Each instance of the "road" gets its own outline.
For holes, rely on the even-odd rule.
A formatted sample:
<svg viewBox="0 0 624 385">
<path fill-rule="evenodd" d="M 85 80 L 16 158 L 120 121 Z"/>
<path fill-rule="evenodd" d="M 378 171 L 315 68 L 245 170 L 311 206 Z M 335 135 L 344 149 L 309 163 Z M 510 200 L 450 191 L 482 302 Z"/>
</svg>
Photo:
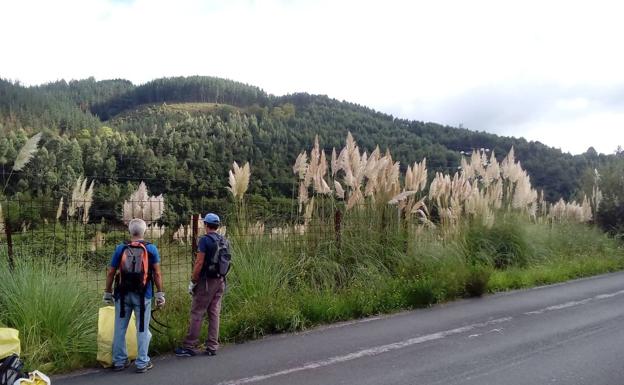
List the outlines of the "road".
<svg viewBox="0 0 624 385">
<path fill-rule="evenodd" d="M 460 301 L 425 309 L 334 325 L 296 334 L 273 336 L 257 341 L 224 347 L 216 357 L 177 358 L 172 356 L 154 358 L 155 369 L 141 376 L 130 370 L 119 373 L 104 370 L 94 371 L 78 376 L 54 378 L 53 384 L 84 385 L 142 385 L 186 384 L 191 385 L 293 384 L 304 385 L 336 384 L 355 385 L 379 384 L 440 385 L 536 384 L 613 385 L 624 384 L 624 272 L 528 290 L 517 291 Z"/>
</svg>

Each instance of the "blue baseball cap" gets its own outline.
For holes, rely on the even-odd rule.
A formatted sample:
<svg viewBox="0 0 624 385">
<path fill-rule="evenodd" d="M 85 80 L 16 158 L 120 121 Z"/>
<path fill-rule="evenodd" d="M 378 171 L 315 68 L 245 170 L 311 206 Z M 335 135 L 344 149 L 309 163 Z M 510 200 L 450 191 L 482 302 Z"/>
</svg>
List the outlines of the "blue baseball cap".
<svg viewBox="0 0 624 385">
<path fill-rule="evenodd" d="M 218 215 L 213 213 L 209 213 L 207 214 L 206 214 L 203 220 L 204 224 L 220 225 L 220 219 Z"/>
</svg>

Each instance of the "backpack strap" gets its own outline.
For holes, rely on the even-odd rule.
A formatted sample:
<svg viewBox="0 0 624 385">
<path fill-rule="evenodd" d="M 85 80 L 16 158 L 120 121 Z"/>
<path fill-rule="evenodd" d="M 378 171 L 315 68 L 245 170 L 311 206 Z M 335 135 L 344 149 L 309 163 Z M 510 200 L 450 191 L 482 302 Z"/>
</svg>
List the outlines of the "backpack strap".
<svg viewBox="0 0 624 385">
<path fill-rule="evenodd" d="M 142 296 L 141 296 L 139 316 L 140 319 L 139 332 L 142 333 L 145 331 L 145 327 L 144 323 L 145 319 L 145 310 L 146 312 L 145 303 L 145 289 Z"/>
<path fill-rule="evenodd" d="M 219 244 L 222 240 L 222 238 L 219 234 L 215 232 L 211 232 L 211 233 L 205 235 L 209 238 L 212 239 L 216 246 L 215 252 L 214 253 L 210 262 L 214 263 L 218 262 L 217 258 L 219 251 Z"/>
<path fill-rule="evenodd" d="M 218 242 L 222 239 L 222 236 L 219 234 L 215 232 L 211 232 L 211 233 L 205 235 L 208 237 L 213 240 L 213 241 Z"/>
<path fill-rule="evenodd" d="M 145 332 L 145 314 L 146 310 L 145 305 L 145 295 L 147 291 L 147 285 L 153 285 L 152 274 L 152 266 L 150 262 L 150 253 L 147 249 L 147 246 L 151 244 L 150 242 L 146 241 L 141 241 L 145 250 L 147 256 L 146 261 L 147 265 L 146 274 L 146 281 L 142 295 L 140 306 L 140 313 L 139 317 L 140 319 L 139 332 L 141 333 Z M 152 288 L 152 293 L 154 292 Z"/>
<path fill-rule="evenodd" d="M 119 298 L 120 306 L 119 317 L 121 318 L 125 318 L 126 314 L 125 307 L 125 295 L 123 291 L 120 291 Z"/>
</svg>

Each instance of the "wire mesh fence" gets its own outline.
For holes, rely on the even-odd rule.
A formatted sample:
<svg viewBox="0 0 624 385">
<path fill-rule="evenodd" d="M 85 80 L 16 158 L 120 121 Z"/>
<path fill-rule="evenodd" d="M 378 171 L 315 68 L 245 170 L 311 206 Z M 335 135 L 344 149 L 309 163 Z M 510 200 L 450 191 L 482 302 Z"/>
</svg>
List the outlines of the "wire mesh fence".
<svg viewBox="0 0 624 385">
<path fill-rule="evenodd" d="M 81 265 L 82 276 L 76 278 L 76 283 L 97 290 L 104 290 L 106 270 L 116 246 L 129 239 L 127 227 L 123 221 L 107 219 L 103 216 L 98 221 L 90 221 L 80 212 L 71 216 L 65 213 L 50 217 L 46 215 L 58 202 L 11 200 L 0 201 L 4 210 L 0 222 L 0 259 L 7 262 L 9 266 L 22 260 L 43 258 L 60 263 L 73 263 Z M 188 226 L 190 232 L 172 232 L 163 225 L 149 223 L 145 236 L 146 240 L 157 245 L 161 258 L 161 267 L 168 286 L 175 289 L 179 288 L 188 282 L 193 255 L 192 240 L 198 237 L 197 226 L 195 237 L 192 233 L 192 227 Z"/>
<path fill-rule="evenodd" d="M 9 267 L 23 260 L 43 259 L 61 264 L 79 264 L 81 273 L 73 282 L 90 290 L 102 291 L 105 287 L 106 271 L 116 247 L 129 239 L 127 223 L 130 218 L 139 217 L 145 219 L 148 225 L 144 239 L 155 244 L 159 251 L 164 282 L 167 291 L 185 291 L 190 277 L 198 240 L 204 235 L 203 215 L 214 208 L 214 201 L 201 202 L 207 209 L 188 216 L 187 221 L 168 226 L 158 219 L 164 210 L 162 201 L 147 199 L 124 202 L 124 211 L 120 213 L 93 208 L 90 201 L 68 202 L 45 200 L 0 200 L 0 266 Z M 315 210 L 325 213 L 314 219 L 306 219 L 304 214 L 298 212 L 295 201 L 292 207 L 272 216 L 257 217 L 258 208 L 251 204 L 245 204 L 244 213 L 233 213 L 228 209 L 223 209 L 222 216 L 224 224 L 218 231 L 228 236 L 237 248 L 262 246 L 272 248 L 288 255 L 324 255 L 340 247 L 342 217 L 334 213 L 335 206 L 318 204 Z M 361 218 L 363 223 L 369 223 L 368 218 Z M 240 215 L 244 215 L 245 221 L 240 220 Z"/>
</svg>

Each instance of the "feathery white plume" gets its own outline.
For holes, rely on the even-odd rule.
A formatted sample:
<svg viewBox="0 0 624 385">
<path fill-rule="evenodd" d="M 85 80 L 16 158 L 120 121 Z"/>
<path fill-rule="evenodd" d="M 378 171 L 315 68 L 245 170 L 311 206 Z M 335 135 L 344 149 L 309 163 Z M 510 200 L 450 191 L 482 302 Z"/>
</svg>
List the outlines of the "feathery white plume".
<svg viewBox="0 0 624 385">
<path fill-rule="evenodd" d="M 26 143 L 22 147 L 19 152 L 17 156 L 13 166 L 12 171 L 19 171 L 23 169 L 29 162 L 37 151 L 38 149 L 38 144 L 41 138 L 42 134 L 41 132 L 28 139 Z"/>
</svg>

